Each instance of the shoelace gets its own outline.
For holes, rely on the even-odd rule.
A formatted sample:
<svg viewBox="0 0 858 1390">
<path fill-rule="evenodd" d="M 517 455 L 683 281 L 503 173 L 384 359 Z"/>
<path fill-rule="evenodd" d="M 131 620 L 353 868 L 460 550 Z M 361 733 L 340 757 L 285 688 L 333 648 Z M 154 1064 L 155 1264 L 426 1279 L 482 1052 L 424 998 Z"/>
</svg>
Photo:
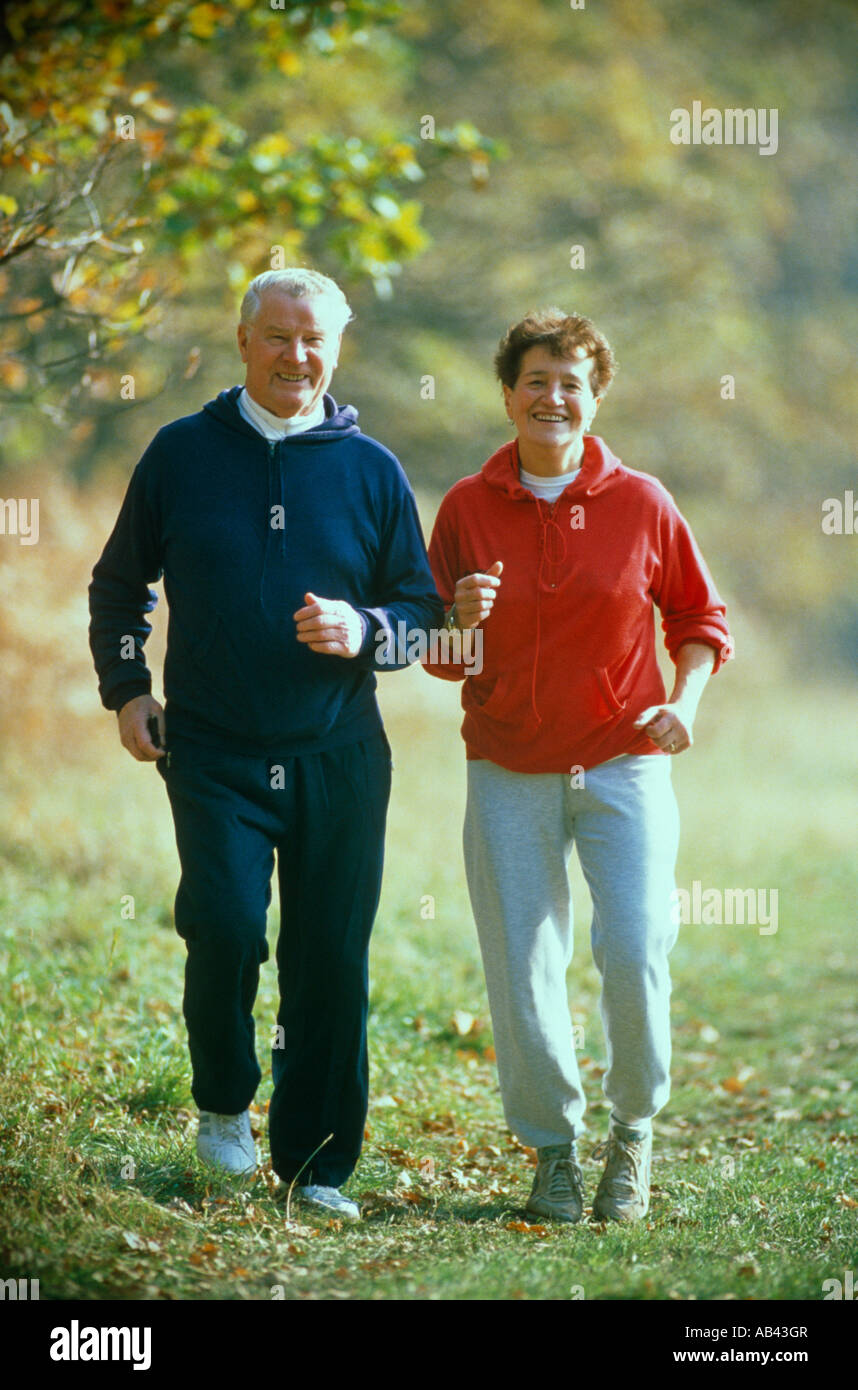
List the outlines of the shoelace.
<svg viewBox="0 0 858 1390">
<path fill-rule="evenodd" d="M 634 1197 L 637 1193 L 640 1183 L 640 1166 L 645 1150 L 645 1144 L 624 1140 L 613 1133 L 609 1138 L 594 1149 L 592 1157 L 597 1160 L 606 1158 L 605 1180 L 615 1185 L 623 1196 Z M 631 1174 L 626 1167 L 619 1167 L 624 1158 L 632 1169 Z"/>
<path fill-rule="evenodd" d="M 572 1190 L 580 1198 L 583 1185 L 583 1175 L 577 1164 L 572 1159 L 556 1159 L 550 1161 L 546 1195 L 551 1200 L 560 1200 L 568 1196 Z"/>
<path fill-rule="evenodd" d="M 234 1116 L 222 1116 L 218 1117 L 220 1121 L 221 1136 L 226 1142 L 243 1147 L 245 1139 L 242 1114 Z"/>
</svg>

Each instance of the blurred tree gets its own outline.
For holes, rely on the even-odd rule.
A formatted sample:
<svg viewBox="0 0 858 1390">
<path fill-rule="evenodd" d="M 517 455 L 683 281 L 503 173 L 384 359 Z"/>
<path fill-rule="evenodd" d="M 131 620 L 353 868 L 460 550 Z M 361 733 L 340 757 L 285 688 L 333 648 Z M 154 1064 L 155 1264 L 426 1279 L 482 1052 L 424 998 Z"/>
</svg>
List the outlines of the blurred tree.
<svg viewBox="0 0 858 1390">
<path fill-rule="evenodd" d="M 413 479 L 436 492 L 476 469 L 509 436 L 491 359 L 502 330 L 532 306 L 555 304 L 592 316 L 616 348 L 621 370 L 599 417 L 606 441 L 629 465 L 658 475 L 688 512 L 727 597 L 797 636 L 796 649 L 858 664 L 854 546 L 850 536 L 823 536 L 819 525 L 822 500 L 854 488 L 858 405 L 853 364 L 858 322 L 858 143 L 856 139 L 858 15 L 854 1 L 736 0 L 604 0 L 575 10 L 564 0 L 498 0 L 484 7 L 463 0 L 433 0 L 410 16 L 409 62 L 421 107 L 445 121 L 464 116 L 508 143 L 511 154 L 476 200 L 454 166 L 426 200 L 425 221 L 435 245 L 410 268 L 401 295 L 375 304 L 365 334 L 375 352 L 343 363 L 340 389 L 360 404 L 365 425 L 401 455 Z M 713 106 L 777 110 L 780 118 L 778 152 L 765 158 L 752 146 L 672 144 L 670 112 L 696 101 Z M 421 395 L 420 383 L 432 376 L 432 398 Z"/>
<path fill-rule="evenodd" d="M 405 192 L 424 177 L 416 137 L 383 130 L 376 136 L 339 135 L 328 128 L 325 111 L 296 136 L 283 108 L 299 107 L 306 65 L 368 46 L 371 32 L 398 16 L 399 5 L 388 0 L 349 0 L 194 3 L 189 0 L 23 0 L 4 12 L 0 69 L 0 403 L 29 403 L 70 432 L 92 460 L 109 417 L 165 385 L 164 355 L 146 357 L 139 349 L 207 252 L 227 259 L 228 288 L 235 292 L 258 270 L 326 255 L 351 278 L 368 277 L 380 295 L 388 294 L 402 263 L 426 247 L 418 203 Z M 437 133 L 431 152 L 463 156 L 482 183 L 494 145 L 468 124 Z M 276 75 L 281 101 L 247 126 L 234 111 L 249 99 L 247 75 Z M 199 366 L 199 347 L 185 343 L 187 377 Z M 199 99 L 205 90 L 220 85 L 222 100 Z"/>
</svg>

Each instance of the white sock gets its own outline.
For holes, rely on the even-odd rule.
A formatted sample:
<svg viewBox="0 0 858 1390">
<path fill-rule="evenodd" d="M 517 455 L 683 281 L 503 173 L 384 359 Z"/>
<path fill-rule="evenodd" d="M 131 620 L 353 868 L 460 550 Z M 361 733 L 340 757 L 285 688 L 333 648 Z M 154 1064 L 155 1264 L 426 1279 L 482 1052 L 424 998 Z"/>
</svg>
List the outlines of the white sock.
<svg viewBox="0 0 858 1390">
<path fill-rule="evenodd" d="M 652 1128 L 652 1122 L 651 1117 L 629 1119 L 621 1116 L 614 1111 L 611 1116 L 611 1121 L 615 1122 L 625 1128 L 650 1133 Z"/>
</svg>

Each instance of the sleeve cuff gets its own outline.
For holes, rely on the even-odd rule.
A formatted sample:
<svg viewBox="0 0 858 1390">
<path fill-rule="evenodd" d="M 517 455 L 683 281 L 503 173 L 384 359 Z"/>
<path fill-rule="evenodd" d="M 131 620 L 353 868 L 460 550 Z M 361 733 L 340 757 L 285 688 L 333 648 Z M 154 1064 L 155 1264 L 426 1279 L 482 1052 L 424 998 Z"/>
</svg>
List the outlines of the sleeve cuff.
<svg viewBox="0 0 858 1390">
<path fill-rule="evenodd" d="M 132 683 L 128 683 L 115 687 L 103 697 L 103 703 L 106 709 L 118 712 L 128 701 L 144 694 L 151 694 L 151 683 L 140 680 Z"/>
</svg>

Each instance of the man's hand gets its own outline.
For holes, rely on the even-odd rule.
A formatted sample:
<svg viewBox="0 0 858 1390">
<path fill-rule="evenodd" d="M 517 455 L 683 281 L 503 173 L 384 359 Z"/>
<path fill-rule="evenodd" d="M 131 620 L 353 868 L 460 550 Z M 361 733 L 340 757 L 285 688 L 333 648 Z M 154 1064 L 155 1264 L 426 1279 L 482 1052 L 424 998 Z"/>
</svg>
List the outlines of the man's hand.
<svg viewBox="0 0 858 1390">
<path fill-rule="evenodd" d="M 497 591 L 501 582 L 500 578 L 503 568 L 503 562 L 495 561 L 485 573 L 474 573 L 459 580 L 456 586 L 454 601 L 457 626 L 462 629 L 474 628 L 487 618 L 491 612 Z"/>
<path fill-rule="evenodd" d="M 297 640 L 309 645 L 312 651 L 352 658 L 358 654 L 363 641 L 363 628 L 359 614 L 346 602 L 318 597 L 309 591 L 305 596 L 306 606 L 298 610 L 293 616 L 297 626 Z"/>
<path fill-rule="evenodd" d="M 165 732 L 164 709 L 149 693 L 134 698 L 121 707 L 118 713 L 118 723 L 121 742 L 134 758 L 140 761 L 155 761 L 164 755 Z M 161 748 L 157 748 L 152 742 L 147 727 L 147 722 L 153 715 L 157 720 Z"/>
</svg>

